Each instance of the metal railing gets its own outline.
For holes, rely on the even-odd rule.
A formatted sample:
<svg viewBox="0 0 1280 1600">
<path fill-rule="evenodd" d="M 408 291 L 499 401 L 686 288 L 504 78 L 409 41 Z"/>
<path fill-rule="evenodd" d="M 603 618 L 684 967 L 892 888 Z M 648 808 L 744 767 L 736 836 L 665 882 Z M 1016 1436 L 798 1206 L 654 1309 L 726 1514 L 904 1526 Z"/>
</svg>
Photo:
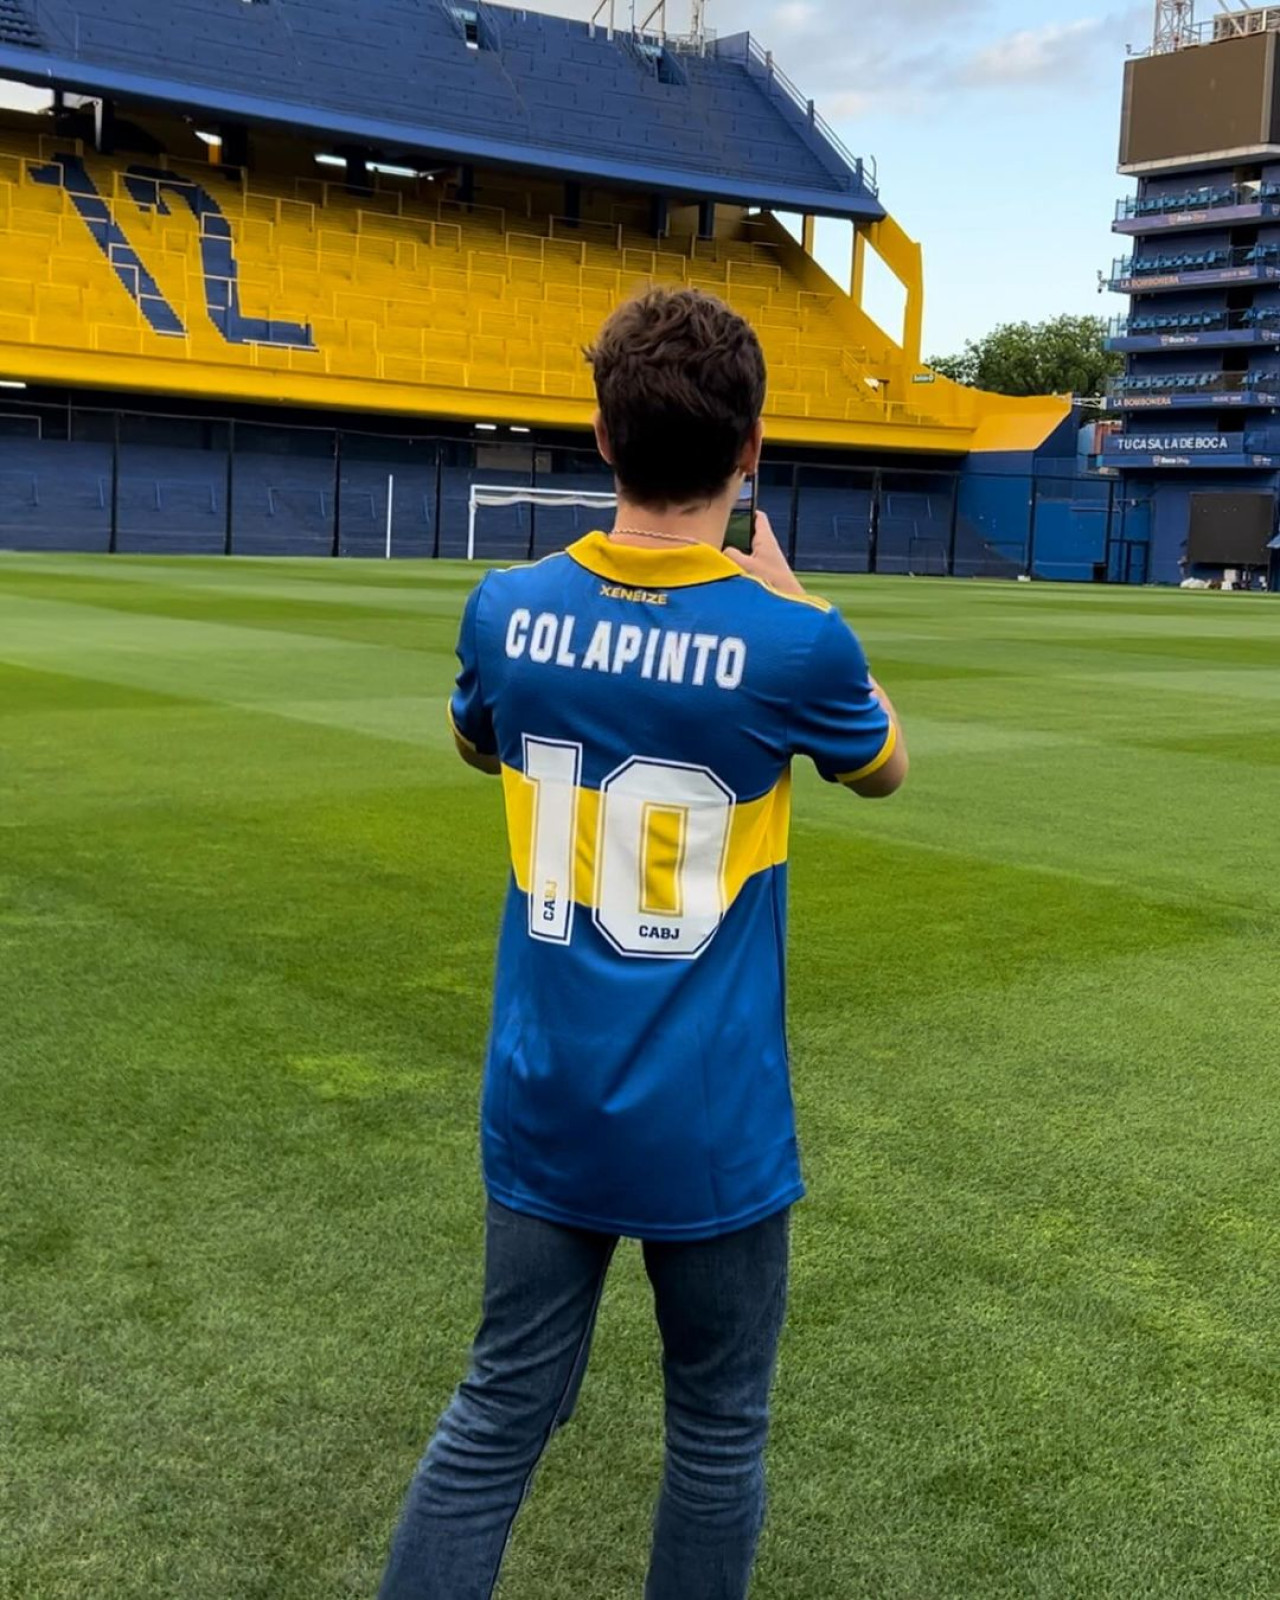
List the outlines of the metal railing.
<svg viewBox="0 0 1280 1600">
<path fill-rule="evenodd" d="M 1280 307 L 1271 309 L 1263 308 L 1213 312 L 1188 312 L 1163 315 L 1123 316 L 1112 318 L 1107 333 L 1112 338 L 1228 332 L 1259 330 L 1280 325 Z"/>
<path fill-rule="evenodd" d="M 1137 258 L 1132 256 L 1117 259 L 1113 262 L 1112 281 L 1130 278 L 1154 277 L 1173 273 L 1208 272 L 1248 266 L 1263 267 L 1280 266 L 1280 245 L 1259 245 L 1250 246 L 1220 247 L 1198 251 L 1171 252 Z"/>
<path fill-rule="evenodd" d="M 1159 396 L 1190 393 L 1221 394 L 1248 393 L 1269 385 L 1280 386 L 1280 369 L 1255 369 L 1238 373 L 1171 372 L 1119 376 L 1109 381 L 1107 393 L 1114 395 L 1146 395 Z"/>
<path fill-rule="evenodd" d="M 1201 188 L 1172 195 L 1147 195 L 1122 198 L 1116 202 L 1116 219 L 1124 220 L 1258 204 L 1280 200 L 1280 184 L 1264 183 Z"/>
<path fill-rule="evenodd" d="M 618 30 L 613 36 L 613 40 L 632 61 L 639 70 L 652 78 L 659 74 L 659 62 L 664 49 L 662 43 L 653 41 L 647 36 L 637 33 L 633 33 L 629 30 Z"/>
<path fill-rule="evenodd" d="M 788 100 L 820 138 L 824 140 L 851 171 L 859 186 L 878 196 L 878 164 L 874 156 L 864 158 L 855 156 L 827 121 L 816 110 L 815 102 L 806 96 L 773 59 L 772 53 L 764 50 L 752 35 L 748 35 L 749 59 L 764 69 L 768 81 Z"/>
<path fill-rule="evenodd" d="M 1223 11 L 1212 18 L 1197 23 L 1191 22 L 1179 28 L 1172 50 L 1178 51 L 1269 32 L 1280 31 L 1280 7 L 1252 7 L 1241 11 Z M 1158 45 L 1155 47 L 1131 52 L 1135 59 L 1144 59 L 1153 55 L 1172 53 L 1168 48 Z"/>
</svg>

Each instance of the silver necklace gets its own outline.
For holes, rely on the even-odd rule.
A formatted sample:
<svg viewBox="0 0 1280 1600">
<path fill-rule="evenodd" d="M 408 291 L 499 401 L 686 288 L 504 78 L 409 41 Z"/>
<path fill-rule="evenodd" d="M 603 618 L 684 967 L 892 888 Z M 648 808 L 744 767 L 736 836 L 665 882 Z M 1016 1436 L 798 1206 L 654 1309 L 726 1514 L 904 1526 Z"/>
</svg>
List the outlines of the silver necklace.
<svg viewBox="0 0 1280 1600">
<path fill-rule="evenodd" d="M 688 546 L 693 546 L 702 542 L 688 537 L 657 530 L 647 530 L 628 528 L 615 528 L 609 534 L 610 538 L 620 536 L 646 538 Z"/>
</svg>

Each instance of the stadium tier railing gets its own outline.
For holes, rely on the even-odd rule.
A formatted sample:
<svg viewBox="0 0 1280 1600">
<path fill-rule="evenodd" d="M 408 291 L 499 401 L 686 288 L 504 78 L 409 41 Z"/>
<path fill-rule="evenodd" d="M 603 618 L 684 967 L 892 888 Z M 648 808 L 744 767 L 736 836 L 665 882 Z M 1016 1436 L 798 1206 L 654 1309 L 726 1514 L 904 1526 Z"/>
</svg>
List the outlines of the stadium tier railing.
<svg viewBox="0 0 1280 1600">
<path fill-rule="evenodd" d="M 1219 271 L 1243 268 L 1273 268 L 1280 264 L 1280 243 L 1265 242 L 1246 246 L 1217 246 L 1181 251 L 1170 250 L 1116 259 L 1112 268 L 1112 280 Z"/>
<path fill-rule="evenodd" d="M 854 156 L 828 122 L 816 110 L 815 102 L 804 95 L 775 61 L 772 53 L 765 50 L 753 36 L 747 35 L 748 64 L 756 76 L 763 75 L 768 88 L 786 102 L 793 115 L 798 113 L 802 124 L 821 142 L 818 147 L 824 156 L 829 151 L 835 153 L 839 162 L 833 166 L 828 159 L 824 163 L 834 175 L 840 175 L 849 188 L 864 188 L 873 195 L 879 194 L 875 158 L 867 160 Z"/>
</svg>

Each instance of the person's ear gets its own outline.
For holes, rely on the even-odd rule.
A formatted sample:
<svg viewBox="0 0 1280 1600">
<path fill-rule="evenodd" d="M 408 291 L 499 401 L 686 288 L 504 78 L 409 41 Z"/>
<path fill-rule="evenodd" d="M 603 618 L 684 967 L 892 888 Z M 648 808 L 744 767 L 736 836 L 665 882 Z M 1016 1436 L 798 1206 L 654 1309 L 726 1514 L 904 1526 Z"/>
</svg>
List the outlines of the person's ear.
<svg viewBox="0 0 1280 1600">
<path fill-rule="evenodd" d="M 598 451 L 605 463 L 611 467 L 614 465 L 612 452 L 603 415 L 598 409 L 593 416 L 593 425 Z"/>
<path fill-rule="evenodd" d="M 752 478 L 758 474 L 762 453 L 764 438 L 764 428 L 763 419 L 756 423 L 742 456 L 739 467 L 745 477 Z"/>
</svg>

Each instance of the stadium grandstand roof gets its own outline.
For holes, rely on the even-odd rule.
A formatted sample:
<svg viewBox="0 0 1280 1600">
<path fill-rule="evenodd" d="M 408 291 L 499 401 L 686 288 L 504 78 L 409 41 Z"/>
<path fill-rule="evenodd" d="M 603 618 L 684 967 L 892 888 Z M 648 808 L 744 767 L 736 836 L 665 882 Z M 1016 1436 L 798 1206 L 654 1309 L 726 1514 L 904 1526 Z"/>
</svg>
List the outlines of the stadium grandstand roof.
<svg viewBox="0 0 1280 1600">
<path fill-rule="evenodd" d="M 710 43 L 705 54 L 619 30 L 612 36 L 583 22 L 464 0 L 0 0 L 0 75 L 92 95 L 177 106 L 197 114 L 292 128 L 315 136 L 601 181 L 637 184 L 672 193 L 823 215 L 882 218 L 873 179 L 747 33 Z"/>
</svg>

